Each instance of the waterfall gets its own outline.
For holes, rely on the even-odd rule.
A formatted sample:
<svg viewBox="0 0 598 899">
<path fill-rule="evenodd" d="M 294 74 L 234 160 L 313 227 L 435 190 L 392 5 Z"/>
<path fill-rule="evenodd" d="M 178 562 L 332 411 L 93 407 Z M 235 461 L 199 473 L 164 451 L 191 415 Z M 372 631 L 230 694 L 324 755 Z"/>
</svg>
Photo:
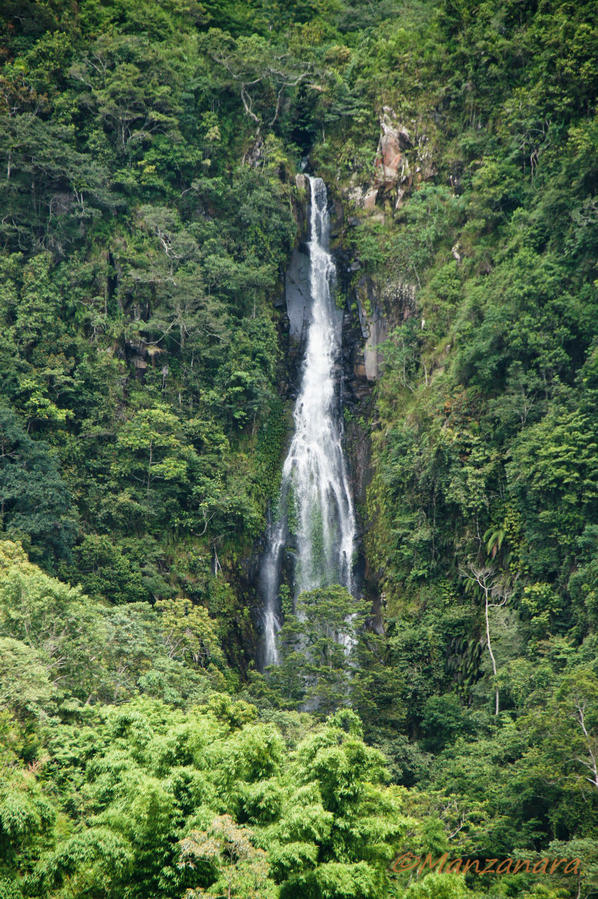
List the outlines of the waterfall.
<svg viewBox="0 0 598 899">
<path fill-rule="evenodd" d="M 294 433 L 283 468 L 277 518 L 269 528 L 268 545 L 260 571 L 260 588 L 264 606 L 263 665 L 278 663 L 276 637 L 280 627 L 278 598 L 282 554 L 287 541 L 295 547 L 294 594 L 335 583 L 343 585 L 352 590 L 352 560 L 355 537 L 355 519 L 342 443 L 339 392 L 339 358 L 341 346 L 342 313 L 336 306 L 332 290 L 336 271 L 329 249 L 329 222 L 326 187 L 320 178 L 307 176 L 310 187 L 310 238 L 309 242 L 311 315 L 303 364 L 301 387 L 294 409 Z"/>
</svg>

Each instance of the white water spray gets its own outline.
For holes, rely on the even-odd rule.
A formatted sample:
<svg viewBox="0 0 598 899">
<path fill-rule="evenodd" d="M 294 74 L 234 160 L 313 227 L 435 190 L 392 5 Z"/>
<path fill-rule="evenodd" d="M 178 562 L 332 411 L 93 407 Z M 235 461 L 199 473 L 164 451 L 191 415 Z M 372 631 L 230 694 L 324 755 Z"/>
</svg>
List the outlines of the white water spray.
<svg viewBox="0 0 598 899">
<path fill-rule="evenodd" d="M 311 318 L 304 361 L 301 388 L 294 410 L 294 435 L 283 467 L 278 519 L 270 529 L 268 548 L 261 567 L 260 584 L 264 605 L 263 666 L 279 663 L 276 637 L 280 628 L 278 595 L 282 552 L 287 540 L 296 546 L 294 578 L 294 595 L 336 582 L 352 590 L 352 561 L 355 537 L 355 519 L 341 439 L 342 431 L 337 386 L 341 338 L 342 312 L 336 308 L 332 292 L 336 268 L 329 251 L 329 223 L 326 188 L 322 179 L 308 176 L 310 188 L 310 239 L 309 243 Z"/>
</svg>

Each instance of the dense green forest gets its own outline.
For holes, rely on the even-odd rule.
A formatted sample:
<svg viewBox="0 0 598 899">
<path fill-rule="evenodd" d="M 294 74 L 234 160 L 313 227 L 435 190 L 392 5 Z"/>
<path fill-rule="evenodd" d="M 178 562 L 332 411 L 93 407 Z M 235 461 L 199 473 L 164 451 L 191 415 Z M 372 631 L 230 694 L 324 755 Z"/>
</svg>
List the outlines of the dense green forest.
<svg viewBox="0 0 598 899">
<path fill-rule="evenodd" d="M 598 896 L 598 120 L 598 9 L 585 0 L 0 0 L 0 760 L 0 899 L 388 899 Z M 283 600 L 282 664 L 264 674 L 255 667 L 261 627 L 255 574 L 291 428 L 292 355 L 284 306 L 284 280 L 291 253 L 305 238 L 305 193 L 295 176 L 305 167 L 325 180 L 335 212 L 333 247 L 339 266 L 338 301 L 353 332 L 374 312 L 387 323 L 380 377 L 359 390 L 344 410 L 350 465 L 365 446 L 367 486 L 357 498 L 364 577 L 361 599 L 334 585 Z M 497 873 L 393 866 L 408 851 L 414 857 L 513 860 Z M 545 859 L 580 859 L 572 873 L 546 871 Z M 339 633 L 349 621 L 353 650 L 350 663 Z M 391 167 L 385 157 L 385 135 L 399 147 Z"/>
</svg>

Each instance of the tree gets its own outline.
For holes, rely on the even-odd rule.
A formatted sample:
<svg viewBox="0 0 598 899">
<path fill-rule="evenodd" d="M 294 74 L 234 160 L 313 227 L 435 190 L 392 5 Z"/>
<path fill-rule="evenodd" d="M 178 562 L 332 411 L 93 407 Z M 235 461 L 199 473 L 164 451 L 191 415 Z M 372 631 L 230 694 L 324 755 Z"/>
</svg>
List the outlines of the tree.
<svg viewBox="0 0 598 899">
<path fill-rule="evenodd" d="M 36 775 L 35 767 L 29 771 L 12 766 L 5 769 L 0 777 L 0 896 L 6 896 L 10 899 L 21 899 L 22 895 L 20 888 L 22 875 L 30 872 L 36 861 L 52 839 L 57 812 L 56 806 L 45 793 Z M 14 892 L 9 889 L 12 885 Z"/>
<path fill-rule="evenodd" d="M 366 603 L 353 598 L 346 588 L 336 585 L 332 585 L 301 594 L 296 598 L 294 612 L 286 618 L 279 636 L 282 652 L 282 663 L 270 671 L 271 683 L 293 702 L 320 715 L 326 715 L 340 707 L 350 704 L 353 680 L 356 674 L 352 655 L 366 616 Z"/>
<path fill-rule="evenodd" d="M 265 850 L 254 847 L 252 831 L 247 827 L 236 825 L 230 815 L 220 815 L 212 820 L 207 830 L 203 831 L 194 830 L 180 842 L 180 865 L 195 868 L 201 862 L 210 862 L 214 867 L 216 876 L 209 889 L 191 889 L 186 893 L 187 899 L 195 899 L 204 896 L 210 896 L 224 888 L 228 899 L 234 896 L 241 899 L 268 899 L 275 896 L 275 888 L 268 876 L 268 865 Z"/>
<path fill-rule="evenodd" d="M 388 894 L 388 868 L 396 846 L 413 822 L 403 810 L 400 796 L 391 790 L 385 791 L 380 785 L 384 775 L 383 755 L 362 742 L 359 718 L 349 710 L 342 710 L 329 719 L 326 726 L 301 742 L 292 761 L 290 774 L 295 780 L 295 786 L 279 823 L 274 829 L 273 868 L 276 878 L 281 881 L 280 896 L 289 899 L 297 895 L 333 899 L 369 899 Z M 310 851 L 310 844 L 317 846 L 316 853 Z"/>
<path fill-rule="evenodd" d="M 127 493 L 127 483 L 135 483 L 134 494 L 145 515 L 158 522 L 167 522 L 173 529 L 179 525 L 189 529 L 198 510 L 197 505 L 188 501 L 193 475 L 200 470 L 200 458 L 192 445 L 186 441 L 182 423 L 165 403 L 157 403 L 153 406 L 138 411 L 120 429 L 116 442 L 117 457 L 112 469 Z"/>
<path fill-rule="evenodd" d="M 496 661 L 492 646 L 490 628 L 490 608 L 505 606 L 512 592 L 512 587 L 503 579 L 498 578 L 491 567 L 480 568 L 471 564 L 466 575 L 478 586 L 484 598 L 484 614 L 486 642 L 493 672 L 495 699 L 494 714 L 499 715 L 499 687 L 497 679 L 497 668 Z"/>
<path fill-rule="evenodd" d="M 12 537 L 26 539 L 33 558 L 51 566 L 60 558 L 68 555 L 75 536 L 75 523 L 72 515 L 69 491 L 61 476 L 59 467 L 46 442 L 33 440 L 25 431 L 14 413 L 5 407 L 0 407 L 0 529 Z"/>
<path fill-rule="evenodd" d="M 55 705 L 59 693 L 52 679 L 51 663 L 48 657 L 22 642 L 9 637 L 0 637 L 0 670 L 1 708 L 10 710 L 23 722 L 28 718 L 48 715 Z"/>
<path fill-rule="evenodd" d="M 209 30 L 205 44 L 207 52 L 221 70 L 224 78 L 237 89 L 245 113 L 257 126 L 254 142 L 258 143 L 262 126 L 272 130 L 279 117 L 285 93 L 309 79 L 313 70 L 308 61 L 296 57 L 287 50 L 277 51 L 259 35 L 241 36 L 235 41 L 219 29 L 214 28 Z"/>
<path fill-rule="evenodd" d="M 185 659 L 202 668 L 207 668 L 213 666 L 224 667 L 224 659 L 216 634 L 215 627 L 205 607 L 193 604 L 190 600 L 182 598 L 157 601 L 156 607 L 161 614 L 161 626 L 170 656 Z"/>
</svg>

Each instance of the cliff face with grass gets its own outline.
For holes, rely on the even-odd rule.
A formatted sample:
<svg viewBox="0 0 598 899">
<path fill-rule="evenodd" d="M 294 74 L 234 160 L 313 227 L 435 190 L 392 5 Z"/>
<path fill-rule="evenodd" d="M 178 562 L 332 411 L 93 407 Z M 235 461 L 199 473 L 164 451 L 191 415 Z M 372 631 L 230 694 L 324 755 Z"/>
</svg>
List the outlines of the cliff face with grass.
<svg viewBox="0 0 598 899">
<path fill-rule="evenodd" d="M 596 99 L 598 31 L 593 2 L 350 2 L 327 0 L 40 2 L 3 3 L 0 86 L 0 531 L 0 756 L 0 896 L 170 898 L 209 895 L 330 899 L 443 896 L 590 896 L 596 881 L 598 536 Z M 276 502 L 302 351 L 285 300 L 307 237 L 304 167 L 327 182 L 343 331 L 344 427 L 359 528 L 361 600 L 335 586 L 305 593 L 296 609 L 283 588 L 285 654 L 270 677 L 254 671 L 260 628 L 257 571 L 269 514 Z M 486 876 L 392 874 L 389 865 L 400 850 L 476 858 L 581 857 L 581 874 Z M 348 666 L 339 635 L 351 614 L 354 655 Z"/>
</svg>

